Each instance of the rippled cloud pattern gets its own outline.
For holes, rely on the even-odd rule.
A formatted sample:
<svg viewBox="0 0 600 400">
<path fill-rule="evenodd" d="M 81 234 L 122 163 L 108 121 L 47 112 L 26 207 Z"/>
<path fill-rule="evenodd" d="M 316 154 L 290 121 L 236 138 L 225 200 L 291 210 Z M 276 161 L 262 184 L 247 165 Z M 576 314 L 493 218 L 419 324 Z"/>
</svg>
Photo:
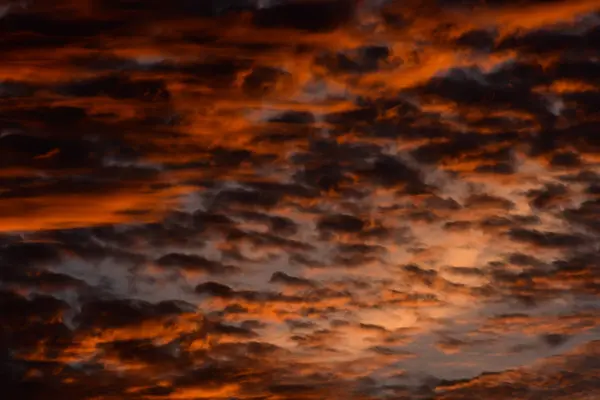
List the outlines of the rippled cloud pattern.
<svg viewBox="0 0 600 400">
<path fill-rule="evenodd" d="M 5 0 L 0 2 L 0 383 L 6 399 L 139 400 L 455 400 L 463 399 L 592 400 L 600 398 L 600 2 L 596 0 Z"/>
</svg>

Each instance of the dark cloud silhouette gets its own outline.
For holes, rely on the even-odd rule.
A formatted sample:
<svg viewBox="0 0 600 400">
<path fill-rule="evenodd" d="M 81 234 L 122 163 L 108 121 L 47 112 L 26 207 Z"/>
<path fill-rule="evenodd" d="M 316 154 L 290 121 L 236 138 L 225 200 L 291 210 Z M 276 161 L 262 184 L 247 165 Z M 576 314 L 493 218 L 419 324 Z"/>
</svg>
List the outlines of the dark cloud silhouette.
<svg viewBox="0 0 600 400">
<path fill-rule="evenodd" d="M 76 82 L 58 90 L 67 95 L 82 97 L 107 96 L 117 99 L 133 99 L 156 102 L 169 100 L 170 95 L 163 82 L 154 80 L 145 80 L 133 81 L 125 75 L 114 75 L 86 81 Z"/>
<path fill-rule="evenodd" d="M 283 272 L 276 272 L 271 276 L 270 281 L 272 283 L 279 283 L 285 285 L 301 287 L 310 287 L 315 286 L 313 282 L 307 279 L 292 276 L 287 274 Z"/>
<path fill-rule="evenodd" d="M 517 228 L 519 229 L 514 229 L 509 232 L 509 236 L 514 240 L 524 241 L 541 247 L 568 247 L 581 245 L 586 243 L 586 238 L 578 235 L 553 232 L 544 232 L 536 230 L 532 230 Z"/>
<path fill-rule="evenodd" d="M 365 226 L 365 222 L 359 218 L 350 215 L 342 214 L 327 216 L 320 219 L 318 223 L 318 227 L 321 231 L 326 232 L 338 232 L 357 233 L 363 230 Z"/>
<path fill-rule="evenodd" d="M 260 10 L 254 14 L 253 23 L 260 27 L 297 29 L 301 30 L 318 32 L 323 31 L 330 31 L 341 26 L 350 20 L 352 9 L 352 2 L 341 0 L 321 0 L 313 2 L 289 2 Z"/>
</svg>

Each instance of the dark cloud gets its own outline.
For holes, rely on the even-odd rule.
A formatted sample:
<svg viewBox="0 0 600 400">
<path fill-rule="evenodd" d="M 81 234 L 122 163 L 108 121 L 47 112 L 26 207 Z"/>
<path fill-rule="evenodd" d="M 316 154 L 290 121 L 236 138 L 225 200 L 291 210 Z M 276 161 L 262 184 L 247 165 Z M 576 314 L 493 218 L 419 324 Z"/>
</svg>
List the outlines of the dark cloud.
<svg viewBox="0 0 600 400">
<path fill-rule="evenodd" d="M 542 247 L 569 247 L 582 245 L 589 241 L 586 237 L 575 234 L 549 232 L 517 228 L 515 229 L 511 229 L 508 234 L 512 240 L 525 242 Z"/>
<path fill-rule="evenodd" d="M 120 327 L 127 326 L 134 326 L 145 321 L 159 320 L 185 313 L 184 304 L 177 301 L 166 301 L 154 304 L 146 302 L 130 300 L 94 300 L 85 303 L 76 318 L 76 321 L 79 325 L 80 329 L 99 329 Z"/>
<path fill-rule="evenodd" d="M 454 231 L 462 231 L 467 230 L 471 228 L 473 224 L 469 221 L 449 221 L 444 224 L 444 229 Z"/>
<path fill-rule="evenodd" d="M 552 73 L 556 78 L 580 80 L 592 84 L 597 84 L 600 78 L 600 74 L 597 70 L 597 63 L 593 61 L 583 60 L 578 60 L 562 59 L 553 65 Z"/>
<path fill-rule="evenodd" d="M 529 255 L 520 253 L 515 253 L 510 255 L 508 261 L 513 264 L 520 266 L 530 266 L 534 267 L 543 265 L 543 263 L 534 256 Z"/>
<path fill-rule="evenodd" d="M 227 239 L 233 243 L 248 244 L 258 249 L 262 249 L 266 250 L 271 249 L 281 249 L 289 252 L 304 251 L 309 251 L 314 249 L 313 245 L 301 241 L 278 236 L 270 233 L 262 233 L 254 231 L 244 231 L 235 229 L 228 232 Z"/>
<path fill-rule="evenodd" d="M 225 207 L 230 204 L 233 205 L 266 208 L 270 208 L 276 205 L 281 199 L 276 192 L 241 190 L 224 190 L 219 192 L 213 200 L 214 207 Z"/>
<path fill-rule="evenodd" d="M 3 312 L 3 317 L 7 324 L 7 327 L 11 327 L 15 329 L 23 328 L 27 329 L 27 320 L 33 320 L 42 323 L 48 323 L 58 317 L 69 308 L 67 304 L 50 296 L 36 296 L 31 299 L 25 298 L 15 293 L 7 291 L 2 291 L 1 293 Z"/>
<path fill-rule="evenodd" d="M 571 208 L 564 210 L 564 214 L 567 219 L 577 224 L 585 227 L 594 231 L 597 231 L 600 227 L 595 217 L 598 213 L 600 204 L 598 204 L 598 200 L 590 200 L 582 203 L 579 207 L 575 208 Z"/>
<path fill-rule="evenodd" d="M 252 96 L 259 97 L 270 93 L 275 90 L 278 84 L 285 84 L 285 81 L 291 79 L 290 75 L 286 72 L 275 68 L 267 67 L 258 67 L 253 69 L 251 73 L 245 77 L 242 87 L 245 94 Z"/>
<path fill-rule="evenodd" d="M 385 255 L 386 251 L 384 247 L 370 245 L 356 244 L 340 244 L 336 246 L 335 253 L 334 262 L 339 265 L 352 268 L 355 267 L 361 267 L 372 262 L 381 262 L 384 255 Z"/>
<path fill-rule="evenodd" d="M 49 243 L 24 243 L 11 243 L 3 246 L 1 256 L 2 263 L 7 267 L 24 269 L 46 265 L 60 262 L 62 257 L 59 249 Z"/>
<path fill-rule="evenodd" d="M 519 51 L 533 54 L 554 53 L 565 51 L 573 54 L 583 51 L 596 51 L 600 42 L 600 30 L 597 26 L 583 33 L 565 32 L 559 30 L 545 29 L 529 32 L 519 35 L 511 35 L 500 42 L 497 47 L 499 50 L 512 49 L 518 49 Z"/>
<path fill-rule="evenodd" d="M 476 29 L 478 30 L 473 30 L 463 33 L 456 41 L 456 45 L 461 46 L 470 47 L 482 51 L 488 51 L 493 49 L 495 45 L 496 34 L 487 30 Z"/>
<path fill-rule="evenodd" d="M 172 364 L 177 361 L 172 352 L 167 346 L 156 346 L 151 340 L 146 339 L 142 340 L 127 340 L 110 342 L 102 346 L 105 356 L 115 356 L 124 362 L 141 362 L 150 365 L 165 365 Z M 185 360 L 181 360 L 182 364 L 187 362 Z"/>
<path fill-rule="evenodd" d="M 283 3 L 274 7 L 263 9 L 254 14 L 253 23 L 257 26 L 265 28 L 286 28 L 317 32 L 326 31 L 330 31 L 341 26 L 349 21 L 352 14 L 352 2 L 341 0 L 319 0 L 311 2 L 293 2 Z"/>
<path fill-rule="evenodd" d="M 580 155 L 574 152 L 567 151 L 565 152 L 558 152 L 553 155 L 551 161 L 551 165 L 558 167 L 576 167 L 581 164 L 581 160 Z"/>
<path fill-rule="evenodd" d="M 234 296 L 235 292 L 233 289 L 226 285 L 220 284 L 216 282 L 206 282 L 196 286 L 195 291 L 200 294 L 207 294 L 213 296 L 226 298 L 230 298 Z"/>
<path fill-rule="evenodd" d="M 594 306 L 600 287 L 597 248 L 600 179 L 598 175 L 599 127 L 598 6 L 589 0 L 458 1 L 236 0 L 105 0 L 20 3 L 0 0 L 1 63 L 0 68 L 0 383 L 7 398 L 131 399 L 421 399 L 596 398 L 597 318 Z"/>
<path fill-rule="evenodd" d="M 508 163 L 499 162 L 499 163 L 483 165 L 476 167 L 475 172 L 486 174 L 498 174 L 502 175 L 511 174 L 515 172 L 514 166 Z"/>
<path fill-rule="evenodd" d="M 269 120 L 269 122 L 287 124 L 310 124 L 315 122 L 315 118 L 313 114 L 309 112 L 302 112 L 290 110 L 283 113 Z"/>
<path fill-rule="evenodd" d="M 195 227 L 202 230 L 208 229 L 221 228 L 226 228 L 234 225 L 234 221 L 225 215 L 216 213 L 212 213 L 201 211 L 196 211 L 193 215 L 193 222 Z"/>
<path fill-rule="evenodd" d="M 195 292 L 200 295 L 206 295 L 219 298 L 231 300 L 241 300 L 253 303 L 260 303 L 264 301 L 283 302 L 296 302 L 301 301 L 301 298 L 293 296 L 288 296 L 281 293 L 266 291 L 236 290 L 226 285 L 211 281 L 196 285 Z"/>
<path fill-rule="evenodd" d="M 421 89 L 421 94 L 436 96 L 456 102 L 461 105 L 495 108 L 506 108 L 522 110 L 537 115 L 545 115 L 547 111 L 544 99 L 531 91 L 531 87 L 537 82 L 532 79 L 543 79 L 544 74 L 540 74 L 541 66 L 537 69 L 532 66 L 519 64 L 500 70 L 489 76 L 481 76 L 481 79 L 487 79 L 490 83 L 484 84 L 469 74 L 478 75 L 479 71 L 454 70 L 448 77 L 434 79 Z M 525 80 L 525 74 L 529 75 L 530 80 Z M 510 79 L 511 85 L 505 84 Z"/>
<path fill-rule="evenodd" d="M 370 107 L 364 107 L 347 111 L 339 112 L 330 114 L 326 116 L 326 121 L 332 124 L 336 124 L 348 127 L 354 124 L 367 124 L 371 121 L 375 120 L 378 115 L 378 110 L 374 108 Z"/>
<path fill-rule="evenodd" d="M 474 195 L 466 199 L 465 206 L 471 208 L 487 208 L 505 210 L 511 210 L 514 206 L 513 202 L 503 198 L 489 195 Z"/>
<path fill-rule="evenodd" d="M 234 273 L 240 271 L 237 267 L 229 265 L 224 265 L 219 262 L 209 260 L 201 256 L 177 253 L 169 253 L 159 258 L 155 261 L 157 265 L 163 268 L 176 270 L 179 268 L 186 271 L 194 272 L 194 271 L 217 275 Z"/>
<path fill-rule="evenodd" d="M 209 0 L 201 2 L 197 2 L 186 0 L 176 0 L 172 3 L 168 4 L 154 0 L 147 2 L 136 0 L 99 0 L 94 2 L 100 10 L 111 12 L 111 15 L 121 15 L 124 17 L 134 15 L 143 15 L 154 19 L 158 19 L 168 17 L 182 17 L 187 15 L 197 17 L 208 17 L 217 15 L 219 13 L 232 8 L 236 5 L 241 6 L 250 2 L 243 0 L 229 0 L 225 1 L 213 0 Z"/>
<path fill-rule="evenodd" d="M 479 153 L 488 146 L 495 146 L 513 143 L 519 138 L 517 134 L 509 132 L 497 134 L 489 134 L 484 136 L 473 133 L 458 134 L 452 137 L 449 142 L 439 143 L 424 144 L 413 151 L 412 154 L 418 161 L 426 163 L 434 163 L 459 159 L 466 154 L 475 153 Z M 488 160 L 484 154 L 481 158 Z"/>
<path fill-rule="evenodd" d="M 569 338 L 567 336 L 558 334 L 547 334 L 542 336 L 542 340 L 550 346 L 555 347 L 559 346 L 567 342 Z"/>
<path fill-rule="evenodd" d="M 15 81 L 9 80 L 4 80 L 0 85 L 0 98 L 26 98 L 35 95 L 40 88 L 28 83 L 24 82 Z"/>
<path fill-rule="evenodd" d="M 0 276 L 5 283 L 48 292 L 61 291 L 71 289 L 78 289 L 85 288 L 86 284 L 82 281 L 65 274 L 51 272 L 42 270 L 30 271 L 25 268 L 13 267 L 6 267 L 0 272 Z"/>
<path fill-rule="evenodd" d="M 360 233 L 365 227 L 365 222 L 361 219 L 352 215 L 342 214 L 336 214 L 338 215 L 323 216 L 318 222 L 317 226 L 319 230 L 325 233 L 331 232 L 338 233 Z"/>
<path fill-rule="evenodd" d="M 38 124 L 51 132 L 55 132 L 62 129 L 73 128 L 79 125 L 87 122 L 88 113 L 84 108 L 72 106 L 42 106 L 40 107 L 11 111 L 11 115 L 5 118 L 9 121 L 23 121 L 24 124 L 28 122 Z"/>
<path fill-rule="evenodd" d="M 133 99 L 152 102 L 169 101 L 170 95 L 163 81 L 154 80 L 133 80 L 129 77 L 125 75 L 113 75 L 80 82 L 74 82 L 58 90 L 67 95 L 82 97 L 106 96 L 118 99 Z"/>
<path fill-rule="evenodd" d="M 19 12 L 10 13 L 2 19 L 0 28 L 9 39 L 2 43 L 6 50 L 16 51 L 23 48 L 51 48 L 55 46 L 65 46 L 71 44 L 81 43 L 85 39 L 89 39 L 118 29 L 124 26 L 123 22 L 115 20 L 85 19 L 73 19 L 66 16 L 55 15 L 51 16 L 45 13 L 28 13 Z"/>
<path fill-rule="evenodd" d="M 331 163 L 329 164 L 321 165 L 305 169 L 299 176 L 301 180 L 317 188 L 322 191 L 335 190 L 339 190 L 340 186 L 350 181 L 347 175 L 337 163 Z"/>
<path fill-rule="evenodd" d="M 238 327 L 221 323 L 217 323 L 212 325 L 210 329 L 217 334 L 236 337 L 249 338 L 253 338 L 258 336 L 256 333 L 249 329 L 242 327 Z"/>
<path fill-rule="evenodd" d="M 559 202 L 563 198 L 568 195 L 568 190 L 565 186 L 561 185 L 553 185 L 551 186 L 547 186 L 544 190 L 534 191 L 530 192 L 532 206 L 539 208 L 551 207 L 554 202 Z"/>
<path fill-rule="evenodd" d="M 408 194 L 423 194 L 428 192 L 429 188 L 422 180 L 418 171 L 395 158 L 387 156 L 383 156 L 375 161 L 370 167 L 359 172 L 360 174 L 376 183 L 387 187 L 398 186 L 402 188 Z"/>
<path fill-rule="evenodd" d="M 314 286 L 314 282 L 307 279 L 292 276 L 287 274 L 283 272 L 278 271 L 273 274 L 270 279 L 270 283 L 277 283 L 294 287 L 310 287 Z"/>
<path fill-rule="evenodd" d="M 391 53 L 389 48 L 384 46 L 370 46 L 353 50 L 350 54 L 337 53 L 339 54 L 329 54 L 321 56 L 316 61 L 317 65 L 321 65 L 334 74 L 345 74 L 343 73 L 356 74 L 365 73 L 377 71 L 382 64 L 390 57 Z M 356 112 L 351 115 L 355 116 L 362 115 L 369 116 L 367 109 L 363 109 L 363 113 Z M 348 113 L 344 114 L 349 117 Z"/>
<path fill-rule="evenodd" d="M 434 283 L 438 275 L 436 271 L 423 269 L 417 265 L 411 264 L 402 267 L 403 270 L 407 275 L 410 279 L 414 279 L 416 282 L 424 284 L 430 287 Z"/>
</svg>

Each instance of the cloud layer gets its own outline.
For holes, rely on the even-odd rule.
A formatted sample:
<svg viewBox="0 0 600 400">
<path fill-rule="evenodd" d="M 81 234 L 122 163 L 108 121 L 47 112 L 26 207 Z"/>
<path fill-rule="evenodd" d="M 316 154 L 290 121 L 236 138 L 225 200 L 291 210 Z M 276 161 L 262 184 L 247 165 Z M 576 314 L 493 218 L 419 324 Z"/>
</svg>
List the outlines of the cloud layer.
<svg viewBox="0 0 600 400">
<path fill-rule="evenodd" d="M 599 274 L 600 198 L 600 8 L 597 1 L 317 0 L 283 1 L 217 0 L 60 0 L 0 3 L 0 239 L 0 381 L 9 398 L 47 399 L 50 394 L 75 400 L 326 399 L 590 399 L 598 397 Z"/>
</svg>

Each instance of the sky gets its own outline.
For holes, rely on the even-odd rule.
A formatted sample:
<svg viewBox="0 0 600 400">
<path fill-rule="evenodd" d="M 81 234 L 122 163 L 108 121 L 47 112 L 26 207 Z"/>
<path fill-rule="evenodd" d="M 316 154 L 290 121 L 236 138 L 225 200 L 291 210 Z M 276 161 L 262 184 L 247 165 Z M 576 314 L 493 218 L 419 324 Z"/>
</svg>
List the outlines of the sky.
<svg viewBox="0 0 600 400">
<path fill-rule="evenodd" d="M 591 400 L 600 398 L 600 5 L 597 0 L 43 0 L 0 1 L 0 387 L 6 399 L 139 400 Z"/>
</svg>

